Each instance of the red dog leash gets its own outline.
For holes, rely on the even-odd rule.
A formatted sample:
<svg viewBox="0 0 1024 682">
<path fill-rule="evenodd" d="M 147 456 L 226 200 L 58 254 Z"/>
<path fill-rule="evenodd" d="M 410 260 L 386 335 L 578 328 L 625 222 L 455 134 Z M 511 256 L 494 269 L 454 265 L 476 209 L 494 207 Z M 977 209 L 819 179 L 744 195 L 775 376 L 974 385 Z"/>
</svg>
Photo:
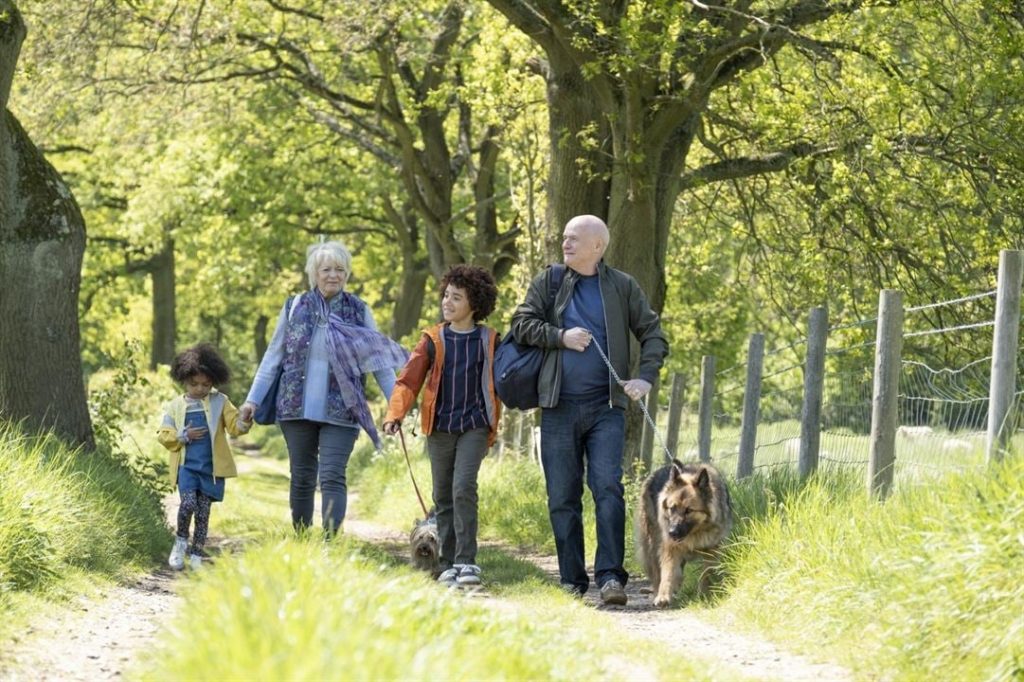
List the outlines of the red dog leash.
<svg viewBox="0 0 1024 682">
<path fill-rule="evenodd" d="M 403 431 L 399 425 L 398 433 L 410 476 L 415 491 L 424 514 L 424 519 L 429 518 L 429 513 L 426 507 L 415 479 L 411 465 L 411 461 L 407 450 Z"/>
</svg>

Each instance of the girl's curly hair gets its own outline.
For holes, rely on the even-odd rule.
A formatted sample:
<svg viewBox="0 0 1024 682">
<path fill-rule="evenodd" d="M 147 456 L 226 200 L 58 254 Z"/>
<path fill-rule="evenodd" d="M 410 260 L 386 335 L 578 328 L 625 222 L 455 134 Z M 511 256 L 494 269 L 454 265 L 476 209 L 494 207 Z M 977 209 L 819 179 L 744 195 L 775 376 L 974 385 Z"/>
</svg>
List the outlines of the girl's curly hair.
<svg viewBox="0 0 1024 682">
<path fill-rule="evenodd" d="M 213 345 L 206 343 L 200 343 L 186 349 L 178 354 L 171 363 L 170 371 L 172 379 L 181 384 L 190 378 L 200 374 L 206 375 L 216 387 L 229 382 L 231 374 L 228 367 Z"/>
<path fill-rule="evenodd" d="M 455 265 L 450 268 L 441 280 L 440 291 L 442 298 L 449 284 L 466 291 L 474 322 L 478 322 L 484 319 L 493 312 L 497 298 L 498 290 L 492 274 L 482 267 L 467 265 Z"/>
</svg>

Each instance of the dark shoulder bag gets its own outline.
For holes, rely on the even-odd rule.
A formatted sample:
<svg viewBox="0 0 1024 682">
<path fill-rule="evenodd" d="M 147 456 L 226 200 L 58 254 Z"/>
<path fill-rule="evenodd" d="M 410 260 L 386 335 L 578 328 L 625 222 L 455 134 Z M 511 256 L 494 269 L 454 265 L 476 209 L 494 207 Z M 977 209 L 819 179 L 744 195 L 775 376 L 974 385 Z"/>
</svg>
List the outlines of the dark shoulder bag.
<svg viewBox="0 0 1024 682">
<path fill-rule="evenodd" d="M 257 424 L 266 425 L 271 425 L 275 423 L 277 419 L 277 396 L 284 365 L 283 360 L 270 387 L 266 395 L 254 412 L 253 419 Z M 286 306 L 290 303 L 287 318 L 290 322 L 290 320 L 300 296 L 299 294 L 286 300 Z"/>
<path fill-rule="evenodd" d="M 539 406 L 538 378 L 547 349 L 531 345 L 524 345 L 515 341 L 512 334 L 508 333 L 496 349 L 494 359 L 494 380 L 496 393 L 503 404 L 512 409 L 528 410 Z M 548 282 L 548 297 L 549 305 L 553 305 L 555 296 L 562 282 L 566 266 L 559 264 L 553 264 Z"/>
</svg>

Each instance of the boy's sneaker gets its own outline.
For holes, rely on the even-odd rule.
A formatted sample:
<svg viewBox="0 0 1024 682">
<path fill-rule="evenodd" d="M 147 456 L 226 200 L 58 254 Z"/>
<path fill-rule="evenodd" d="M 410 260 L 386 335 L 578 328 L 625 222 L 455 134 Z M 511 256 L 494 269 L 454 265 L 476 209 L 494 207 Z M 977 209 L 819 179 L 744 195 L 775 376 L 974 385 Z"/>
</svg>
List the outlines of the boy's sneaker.
<svg viewBox="0 0 1024 682">
<path fill-rule="evenodd" d="M 184 561 L 188 542 L 187 538 L 176 536 L 173 548 L 169 556 L 168 563 L 171 569 L 176 570 L 182 570 L 184 567 Z"/>
<path fill-rule="evenodd" d="M 627 604 L 627 596 L 623 586 L 618 580 L 613 578 L 605 582 L 600 589 L 600 595 L 601 599 L 604 604 L 622 606 Z"/>
<path fill-rule="evenodd" d="M 477 565 L 471 564 L 467 564 L 462 566 L 457 579 L 457 584 L 470 586 L 482 584 L 480 576 L 481 570 Z"/>
<path fill-rule="evenodd" d="M 460 568 L 452 567 L 444 571 L 438 576 L 437 581 L 443 585 L 450 586 L 455 584 L 460 572 Z"/>
<path fill-rule="evenodd" d="M 203 557 L 199 554 L 189 554 L 190 568 L 192 570 L 201 570 L 203 567 Z"/>
</svg>

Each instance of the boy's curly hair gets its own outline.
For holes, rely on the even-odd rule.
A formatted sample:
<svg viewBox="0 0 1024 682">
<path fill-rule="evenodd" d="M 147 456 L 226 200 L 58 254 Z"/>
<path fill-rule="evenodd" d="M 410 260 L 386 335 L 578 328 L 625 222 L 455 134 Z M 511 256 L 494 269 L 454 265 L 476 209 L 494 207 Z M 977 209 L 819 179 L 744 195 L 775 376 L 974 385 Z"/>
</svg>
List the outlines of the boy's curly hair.
<svg viewBox="0 0 1024 682">
<path fill-rule="evenodd" d="M 498 292 L 497 286 L 491 273 L 482 267 L 469 265 L 455 265 L 450 268 L 441 280 L 440 291 L 442 298 L 449 284 L 466 291 L 474 322 L 483 320 L 494 311 Z"/>
<path fill-rule="evenodd" d="M 178 354 L 171 363 L 170 372 L 173 379 L 182 385 L 186 380 L 199 374 L 207 375 L 215 387 L 227 383 L 230 379 L 231 374 L 227 365 L 213 345 L 206 343 L 200 343 L 186 349 Z"/>
</svg>

